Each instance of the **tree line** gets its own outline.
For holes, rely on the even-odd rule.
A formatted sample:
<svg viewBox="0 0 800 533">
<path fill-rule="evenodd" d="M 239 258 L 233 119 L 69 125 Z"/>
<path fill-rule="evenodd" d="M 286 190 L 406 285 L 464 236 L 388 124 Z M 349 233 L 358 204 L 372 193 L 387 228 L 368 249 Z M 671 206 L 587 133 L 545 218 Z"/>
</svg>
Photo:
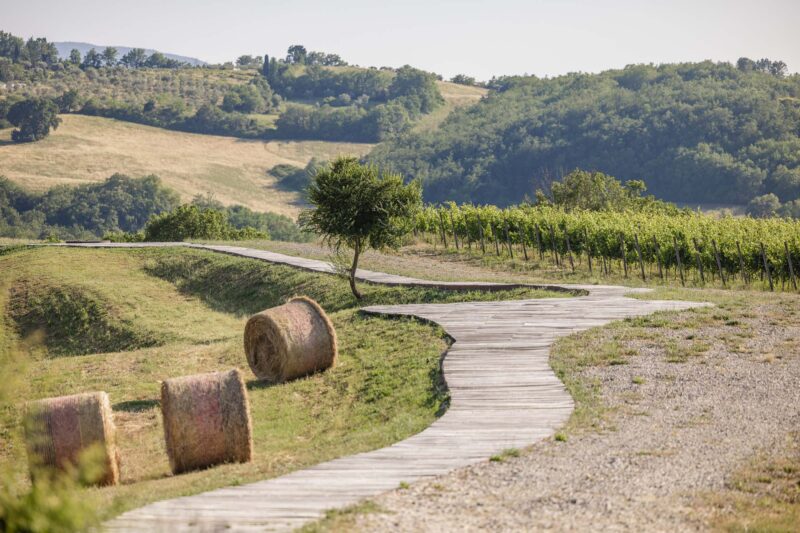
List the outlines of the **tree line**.
<svg viewBox="0 0 800 533">
<path fill-rule="evenodd" d="M 164 186 L 156 175 L 134 178 L 119 174 L 115 174 L 102 182 L 75 186 L 56 186 L 41 194 L 29 192 L 5 178 L 0 177 L 0 236 L 24 239 L 96 239 L 107 236 L 118 239 L 141 240 L 147 237 L 153 240 L 168 240 L 164 236 L 187 232 L 185 238 L 269 238 L 276 240 L 304 241 L 310 238 L 288 217 L 274 213 L 257 212 L 240 205 L 224 206 L 210 196 L 198 196 L 190 204 L 182 204 L 177 193 Z M 199 226 L 215 233 L 213 237 L 206 233 L 192 233 L 185 229 Z M 150 232 L 143 232 L 150 223 Z"/>
<path fill-rule="evenodd" d="M 144 49 L 134 48 L 121 56 L 115 47 L 107 47 L 102 50 L 90 49 L 83 57 L 78 49 L 72 49 L 68 57 L 61 60 L 56 46 L 45 38 L 29 38 L 27 41 L 8 32 L 0 31 L 0 81 L 8 81 L 16 79 L 24 79 L 24 70 L 43 66 L 51 68 L 56 67 L 73 66 L 83 69 L 121 66 L 132 69 L 139 68 L 155 68 L 172 69 L 190 66 L 187 63 L 172 59 L 157 51 L 149 55 Z"/>
<path fill-rule="evenodd" d="M 348 64 L 337 55 L 305 50 L 303 45 L 291 45 L 285 58 L 245 55 L 237 58 L 237 65 L 249 69 L 249 78 L 243 84 L 233 80 L 199 100 L 196 80 L 188 80 L 179 74 L 189 65 L 178 64 L 158 53 L 147 56 L 143 49 L 133 49 L 121 58 L 112 46 L 99 52 L 91 49 L 83 58 L 76 49 L 66 60 L 59 60 L 54 46 L 43 39 L 30 40 L 30 52 L 16 53 L 17 49 L 28 50 L 20 38 L 0 32 L 0 80 L 23 79 L 32 83 L 27 109 L 50 106 L 37 86 L 56 76 L 77 95 L 68 111 L 129 121 L 176 130 L 250 138 L 287 138 L 377 142 L 409 130 L 415 120 L 442 105 L 443 99 L 436 86 L 437 76 L 408 66 L 397 69 L 342 68 Z M 131 72 L 150 68 L 168 69 L 169 73 L 143 83 L 131 77 Z M 45 120 L 39 119 L 35 134 L 19 134 L 18 141 L 35 141 L 46 135 Z M 170 95 L 156 92 L 144 100 L 140 95 L 155 83 L 161 84 L 166 75 Z M 130 88 L 115 97 L 105 96 L 103 88 L 131 83 Z M 260 121 L 252 114 L 280 113 L 274 125 Z M 25 60 L 29 57 L 46 58 L 46 62 Z M 4 63 L 22 72 L 3 70 Z M 0 121 L 8 117 L 0 106 Z M 9 105 L 19 98 L 13 95 L 7 101 Z M 50 66 L 56 70 L 41 69 L 41 65 Z M 57 127 L 56 121 L 51 121 L 51 128 Z M 303 102 L 287 103 L 288 99 Z"/>
</svg>

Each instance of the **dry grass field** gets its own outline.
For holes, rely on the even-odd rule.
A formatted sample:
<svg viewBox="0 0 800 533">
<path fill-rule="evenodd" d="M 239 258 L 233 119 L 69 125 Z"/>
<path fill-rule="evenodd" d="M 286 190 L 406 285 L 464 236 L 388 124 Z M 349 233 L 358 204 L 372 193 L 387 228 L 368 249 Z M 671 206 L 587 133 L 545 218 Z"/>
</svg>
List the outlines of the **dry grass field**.
<svg viewBox="0 0 800 533">
<path fill-rule="evenodd" d="M 371 144 L 339 143 L 320 141 L 261 141 L 177 132 L 110 119 L 77 115 L 63 115 L 63 124 L 47 138 L 37 143 L 18 145 L 10 143 L 10 129 L 0 131 L 0 174 L 32 190 L 41 191 L 59 184 L 75 185 L 104 179 L 117 171 L 134 177 L 156 174 L 187 201 L 197 194 L 212 192 L 216 198 L 226 204 L 240 204 L 259 211 L 271 211 L 295 217 L 299 209 L 298 194 L 278 189 L 274 178 L 266 173 L 275 165 L 284 163 L 302 167 L 313 157 L 329 159 L 341 154 L 362 156 L 372 148 Z"/>
</svg>

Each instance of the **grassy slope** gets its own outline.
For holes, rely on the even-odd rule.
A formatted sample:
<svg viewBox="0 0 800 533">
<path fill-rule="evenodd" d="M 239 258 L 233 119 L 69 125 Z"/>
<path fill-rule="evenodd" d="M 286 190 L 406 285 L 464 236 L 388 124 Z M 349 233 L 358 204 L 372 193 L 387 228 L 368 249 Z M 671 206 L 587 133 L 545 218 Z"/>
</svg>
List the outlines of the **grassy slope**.
<svg viewBox="0 0 800 533">
<path fill-rule="evenodd" d="M 123 484 L 119 487 L 91 490 L 103 515 L 109 515 L 150 501 L 273 476 L 338 456 L 383 446 L 415 433 L 430 424 L 447 400 L 439 385 L 439 358 L 447 343 L 441 329 L 408 319 L 391 320 L 359 315 L 344 279 L 194 250 L 84 250 L 48 248 L 22 251 L 0 256 L 0 304 L 21 280 L 34 280 L 37 286 L 74 287 L 91 296 L 105 308 L 109 322 L 147 332 L 164 341 L 160 346 L 98 354 L 58 356 L 34 335 L 15 343 L 26 359 L 14 397 L 17 408 L 1 410 L 2 424 L 0 462 L 11 465 L 23 483 L 26 470 L 18 426 L 18 408 L 22 400 L 103 389 L 111 395 L 123 462 Z M 169 475 L 158 408 L 159 380 L 181 375 L 246 366 L 240 340 L 247 314 L 283 302 L 286 297 L 300 293 L 314 295 L 329 309 L 340 340 L 340 362 L 333 370 L 283 385 L 266 387 L 252 380 L 248 384 L 254 425 L 255 461 L 247 465 L 229 465 L 180 476 Z M 540 296 L 544 293 L 505 293 L 468 294 L 364 286 L 367 302 L 442 301 L 462 299 Z"/>
<path fill-rule="evenodd" d="M 167 185 L 179 192 L 184 199 L 211 191 L 221 202 L 242 204 L 257 210 L 267 210 L 294 216 L 298 211 L 298 194 L 276 188 L 275 179 L 266 173 L 274 166 L 283 163 L 303 167 L 313 157 L 328 159 L 340 154 L 365 155 L 373 145 L 316 141 L 257 141 L 177 132 L 110 119 L 77 115 L 64 115 L 62 125 L 43 141 L 20 145 L 9 143 L 11 129 L 0 131 L 0 174 L 33 190 L 43 190 L 58 184 L 72 185 L 104 179 L 117 171 L 136 177 L 148 174 L 158 174 Z"/>
<path fill-rule="evenodd" d="M 451 83 L 451 82 L 440 81 L 436 83 L 445 101 L 445 105 L 425 116 L 413 127 L 414 131 L 430 131 L 436 129 L 447 117 L 454 109 L 475 104 L 489 91 L 481 87 L 475 87 Z"/>
<path fill-rule="evenodd" d="M 302 168 L 313 156 L 324 161 L 339 155 L 366 155 L 374 145 L 362 143 L 315 141 L 258 141 L 176 132 L 117 120 L 79 115 L 62 115 L 63 123 L 45 140 L 35 143 L 17 145 L 10 142 L 10 129 L 0 131 L 0 174 L 32 190 L 42 191 L 59 184 L 75 185 L 104 179 L 117 171 L 135 177 L 155 173 L 187 200 L 198 194 L 212 193 L 225 204 L 241 204 L 260 211 L 269 211 L 296 216 L 300 208 L 298 193 L 277 188 L 275 179 L 266 172 L 277 164 L 291 164 Z M 414 128 L 422 130 L 435 129 L 454 108 L 475 103 L 486 93 L 485 89 L 439 81 L 439 87 L 446 102 L 440 109 L 422 118 Z M 263 124 L 274 124 L 277 115 L 250 115 Z M 230 72 L 234 79 L 240 73 Z"/>
</svg>

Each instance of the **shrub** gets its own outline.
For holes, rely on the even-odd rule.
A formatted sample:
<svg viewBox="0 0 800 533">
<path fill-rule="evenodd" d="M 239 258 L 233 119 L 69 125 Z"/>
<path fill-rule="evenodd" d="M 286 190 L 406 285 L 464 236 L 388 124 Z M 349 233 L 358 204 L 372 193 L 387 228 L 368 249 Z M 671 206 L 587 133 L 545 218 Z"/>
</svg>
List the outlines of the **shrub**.
<svg viewBox="0 0 800 533">
<path fill-rule="evenodd" d="M 204 209 L 192 204 L 183 204 L 173 211 L 152 217 L 145 226 L 144 235 L 144 240 L 161 242 L 182 241 L 189 239 L 228 240 L 261 239 L 268 239 L 269 235 L 265 232 L 249 227 L 238 229 L 231 226 L 225 212 L 214 209 Z"/>
</svg>

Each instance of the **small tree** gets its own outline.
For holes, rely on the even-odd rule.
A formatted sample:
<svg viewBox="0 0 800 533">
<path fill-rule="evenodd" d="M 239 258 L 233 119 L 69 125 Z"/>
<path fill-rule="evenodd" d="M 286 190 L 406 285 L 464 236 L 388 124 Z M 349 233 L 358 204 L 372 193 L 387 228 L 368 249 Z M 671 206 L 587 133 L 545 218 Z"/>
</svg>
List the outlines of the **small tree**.
<svg viewBox="0 0 800 533">
<path fill-rule="evenodd" d="M 7 120 L 19 128 L 12 131 L 12 141 L 17 142 L 29 142 L 41 140 L 49 134 L 51 128 L 56 129 L 61 122 L 57 115 L 59 110 L 57 104 L 50 99 L 42 98 L 34 98 L 15 103 L 9 110 Z"/>
<path fill-rule="evenodd" d="M 72 49 L 70 53 L 69 60 L 70 63 L 77 66 L 81 64 L 82 60 L 81 52 L 77 49 Z"/>
<path fill-rule="evenodd" d="M 751 199 L 747 206 L 747 214 L 753 217 L 760 218 L 767 218 L 775 216 L 781 207 L 781 203 L 777 195 L 769 193 L 764 195 L 755 197 Z"/>
<path fill-rule="evenodd" d="M 109 67 L 117 65 L 117 60 L 118 50 L 114 47 L 106 47 L 102 54 L 105 65 Z"/>
<path fill-rule="evenodd" d="M 351 290 L 358 300 L 362 297 L 356 286 L 355 277 L 360 256 L 368 248 L 379 250 L 399 247 L 403 236 L 410 231 L 413 216 L 421 205 L 421 188 L 415 181 L 405 185 L 401 175 L 380 170 L 375 165 L 361 165 L 355 157 L 339 157 L 329 166 L 320 170 L 314 175 L 308 188 L 308 200 L 314 208 L 300 214 L 300 225 L 317 233 L 337 251 L 344 247 L 353 249 L 353 260 L 348 273 Z"/>
</svg>

